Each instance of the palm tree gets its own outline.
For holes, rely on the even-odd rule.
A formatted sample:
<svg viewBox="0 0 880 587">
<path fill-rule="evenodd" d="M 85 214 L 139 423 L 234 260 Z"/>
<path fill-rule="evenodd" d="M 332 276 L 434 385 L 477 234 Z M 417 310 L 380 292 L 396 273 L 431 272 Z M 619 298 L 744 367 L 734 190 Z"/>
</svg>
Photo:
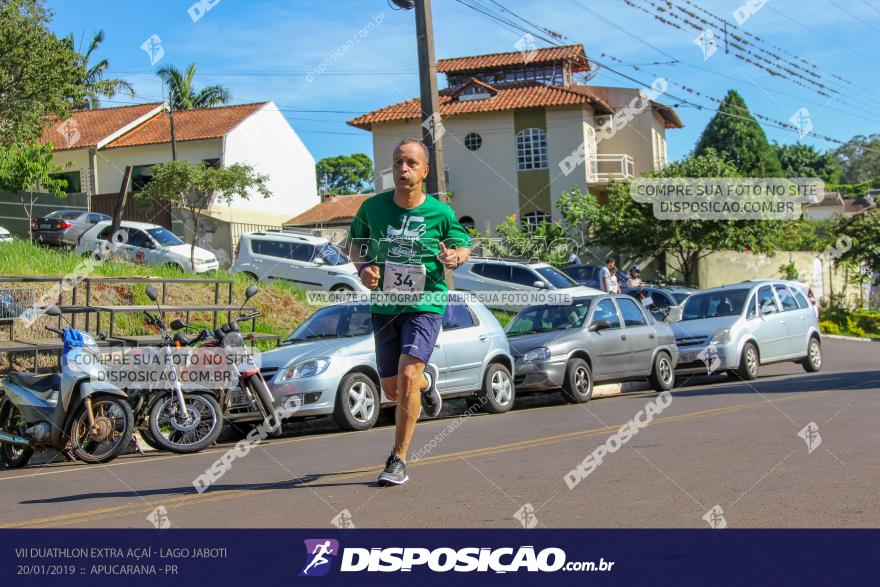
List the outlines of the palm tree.
<svg viewBox="0 0 880 587">
<path fill-rule="evenodd" d="M 99 108 L 101 99 L 111 99 L 118 94 L 125 94 L 131 97 L 135 96 L 134 87 L 128 82 L 121 79 L 102 79 L 109 66 L 109 61 L 104 59 L 89 67 L 89 60 L 93 53 L 104 41 L 104 30 L 100 30 L 93 35 L 88 48 L 82 55 L 86 70 L 86 74 L 82 82 L 86 89 L 86 94 L 82 101 L 74 105 L 78 109 L 94 109 Z M 73 51 L 75 43 L 72 32 L 64 40 Z"/>
<path fill-rule="evenodd" d="M 193 79 L 196 73 L 196 67 L 194 63 L 189 65 L 184 73 L 173 66 L 163 66 L 157 70 L 157 74 L 169 90 L 169 101 L 175 110 L 184 110 L 196 108 L 207 108 L 227 104 L 231 98 L 230 92 L 221 85 L 213 85 L 205 87 L 196 92 L 193 86 Z"/>
</svg>

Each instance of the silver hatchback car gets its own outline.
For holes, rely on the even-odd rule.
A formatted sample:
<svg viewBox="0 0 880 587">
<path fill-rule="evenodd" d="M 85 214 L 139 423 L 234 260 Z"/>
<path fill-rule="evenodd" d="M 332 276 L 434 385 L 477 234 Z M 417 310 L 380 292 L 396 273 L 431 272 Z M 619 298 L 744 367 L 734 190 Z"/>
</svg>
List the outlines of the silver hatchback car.
<svg viewBox="0 0 880 587">
<path fill-rule="evenodd" d="M 288 414 L 291 418 L 332 414 L 337 424 L 345 430 L 367 430 L 377 422 L 381 406 L 392 404 L 380 391 L 380 382 L 377 370 L 370 307 L 364 304 L 336 304 L 319 309 L 286 339 L 279 348 L 261 354 L 261 368 L 278 405 L 284 404 L 292 394 L 299 396 L 296 410 Z M 486 412 L 501 413 L 511 410 L 514 402 L 513 361 L 506 336 L 497 319 L 480 302 L 448 303 L 431 362 L 438 370 L 437 389 L 444 398 L 475 396 Z"/>
<path fill-rule="evenodd" d="M 801 290 L 782 280 L 749 281 L 694 293 L 683 305 L 680 320 L 672 324 L 680 354 L 677 368 L 707 372 L 725 371 L 734 373 L 747 380 L 757 378 L 760 365 L 777 362 L 791 361 L 800 363 L 807 372 L 819 371 L 822 365 L 821 342 L 817 315 Z"/>
<path fill-rule="evenodd" d="M 675 379 L 674 367 L 679 357 L 671 327 L 657 320 L 629 295 L 603 295 L 577 298 L 569 305 L 546 305 L 527 308 L 512 319 L 506 329 L 515 360 L 515 382 L 518 392 L 560 389 L 564 398 L 571 403 L 587 402 L 591 398 L 594 382 L 607 381 L 648 380 L 657 391 L 672 389 Z"/>
</svg>

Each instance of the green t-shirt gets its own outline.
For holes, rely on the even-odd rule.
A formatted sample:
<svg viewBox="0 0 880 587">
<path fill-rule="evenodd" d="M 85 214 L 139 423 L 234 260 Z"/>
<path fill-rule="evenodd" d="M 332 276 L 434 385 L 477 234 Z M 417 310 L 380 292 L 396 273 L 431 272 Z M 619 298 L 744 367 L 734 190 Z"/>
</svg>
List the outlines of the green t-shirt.
<svg viewBox="0 0 880 587">
<path fill-rule="evenodd" d="M 425 292 L 444 292 L 448 290 L 444 277 L 444 268 L 438 257 L 440 250 L 439 245 L 442 241 L 449 249 L 472 246 L 470 236 L 456 219 L 453 208 L 428 195 L 422 204 L 413 208 L 401 208 L 394 202 L 392 190 L 370 197 L 362 204 L 351 225 L 350 234 L 353 244 L 365 246 L 367 259 L 380 267 L 380 280 L 377 291 L 385 290 L 386 262 L 425 266 Z M 413 305 L 372 305 L 372 313 L 393 314 L 419 312 L 443 313 L 446 304 L 436 298 Z M 394 275 L 397 280 L 402 276 Z"/>
</svg>

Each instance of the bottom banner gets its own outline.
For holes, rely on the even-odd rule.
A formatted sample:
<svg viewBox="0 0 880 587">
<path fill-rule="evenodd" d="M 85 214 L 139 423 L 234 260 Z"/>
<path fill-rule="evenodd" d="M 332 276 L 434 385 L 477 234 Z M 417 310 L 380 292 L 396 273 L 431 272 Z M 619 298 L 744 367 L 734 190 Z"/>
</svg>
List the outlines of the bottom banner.
<svg viewBox="0 0 880 587">
<path fill-rule="evenodd" d="M 855 583 L 875 574 L 874 554 L 880 544 L 880 530 L 452 530 L 215 529 L 211 530 L 58 530 L 0 530 L 0 585 L 146 585 L 190 583 L 194 585 L 251 585 L 270 580 L 273 585 L 303 584 L 400 584 L 417 579 L 419 584 L 536 584 L 540 581 L 547 585 L 806 585 Z"/>
</svg>

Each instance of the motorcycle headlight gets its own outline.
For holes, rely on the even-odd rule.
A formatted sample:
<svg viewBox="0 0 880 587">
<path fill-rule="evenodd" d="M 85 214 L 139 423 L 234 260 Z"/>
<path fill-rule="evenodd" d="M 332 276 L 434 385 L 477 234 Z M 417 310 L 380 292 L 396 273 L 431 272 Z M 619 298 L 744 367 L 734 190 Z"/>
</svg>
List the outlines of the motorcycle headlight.
<svg viewBox="0 0 880 587">
<path fill-rule="evenodd" d="M 525 361 L 531 361 L 546 360 L 550 358 L 550 350 L 546 347 L 537 347 L 539 348 L 532 349 L 525 353 L 523 357 Z"/>
<path fill-rule="evenodd" d="M 293 379 L 316 376 L 326 371 L 330 363 L 330 358 L 317 358 L 300 362 L 286 368 L 282 374 L 281 381 L 288 381 Z"/>
<path fill-rule="evenodd" d="M 731 341 L 730 330 L 729 328 L 725 328 L 717 331 L 711 340 L 709 344 L 726 344 Z"/>
</svg>

